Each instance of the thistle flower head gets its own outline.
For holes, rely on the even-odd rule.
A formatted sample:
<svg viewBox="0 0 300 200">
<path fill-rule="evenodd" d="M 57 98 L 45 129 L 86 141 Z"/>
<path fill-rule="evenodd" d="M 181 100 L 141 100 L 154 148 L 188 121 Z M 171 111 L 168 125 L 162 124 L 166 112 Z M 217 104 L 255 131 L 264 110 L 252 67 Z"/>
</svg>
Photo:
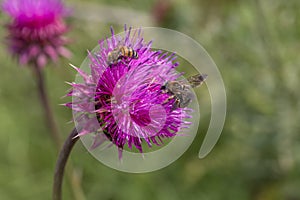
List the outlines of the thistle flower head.
<svg viewBox="0 0 300 200">
<path fill-rule="evenodd" d="M 69 12 L 60 0 L 5 0 L 2 5 L 2 9 L 12 18 L 11 22 L 7 24 L 8 34 L 8 45 L 12 54 L 18 58 L 20 64 L 33 64 L 39 67 L 44 67 L 49 60 L 56 61 L 59 56 L 68 57 L 70 56 L 70 52 L 64 47 L 69 41 L 63 36 L 68 30 L 68 28 L 64 21 L 64 18 Z"/>
<path fill-rule="evenodd" d="M 75 68 L 83 79 L 82 83 L 71 83 L 73 89 L 66 95 L 74 97 L 72 103 L 65 104 L 73 110 L 78 129 L 80 129 L 79 136 L 91 133 L 95 134 L 94 140 L 92 148 L 96 148 L 106 140 L 110 141 L 119 148 L 120 156 L 124 148 L 128 147 L 129 149 L 136 148 L 139 152 L 143 152 L 143 144 L 147 144 L 149 148 L 155 145 L 161 145 L 165 138 L 172 138 L 177 135 L 181 129 L 189 127 L 189 122 L 184 120 L 190 117 L 188 108 L 174 108 L 174 98 L 170 98 L 170 94 L 166 93 L 161 89 L 164 83 L 168 80 L 175 80 L 182 76 L 173 69 L 179 64 L 173 60 L 176 60 L 175 54 L 164 53 L 161 51 L 155 51 L 151 49 L 151 42 L 145 43 L 140 30 L 127 29 L 125 25 L 125 36 L 115 35 L 112 28 L 112 37 L 108 39 L 99 41 L 99 50 L 88 54 L 90 75 L 79 68 Z M 108 57 L 116 51 L 119 52 L 113 65 L 108 61 Z M 126 48 L 127 54 L 125 55 L 120 51 L 120 47 Z M 138 57 L 132 57 L 129 51 L 135 51 Z"/>
</svg>

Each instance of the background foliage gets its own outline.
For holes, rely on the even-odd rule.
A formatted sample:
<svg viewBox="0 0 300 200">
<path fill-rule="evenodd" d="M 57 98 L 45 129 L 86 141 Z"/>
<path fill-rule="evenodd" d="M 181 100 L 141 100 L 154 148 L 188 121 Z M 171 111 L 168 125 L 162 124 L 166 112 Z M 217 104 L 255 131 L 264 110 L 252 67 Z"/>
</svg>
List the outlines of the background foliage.
<svg viewBox="0 0 300 200">
<path fill-rule="evenodd" d="M 69 35 L 74 41 L 70 47 L 74 55 L 72 60 L 61 60 L 58 67 L 47 67 L 45 70 L 52 106 L 65 138 L 74 125 L 66 123 L 71 120 L 71 110 L 58 105 L 68 100 L 60 98 L 69 87 L 63 81 L 73 81 L 75 73 L 67 64 L 70 63 L 79 66 L 85 57 L 87 49 L 93 49 L 99 39 L 109 35 L 109 26 L 113 25 L 120 32 L 123 22 L 137 26 L 148 26 L 155 25 L 175 29 L 191 36 L 204 46 L 216 63 L 223 76 L 227 92 L 228 104 L 226 123 L 221 137 L 216 147 L 205 159 L 200 160 L 197 156 L 210 116 L 205 104 L 209 104 L 208 92 L 203 89 L 198 93 L 203 112 L 198 135 L 189 149 L 179 160 L 164 169 L 146 174 L 129 174 L 116 171 L 105 166 L 94 159 L 79 142 L 70 157 L 81 178 L 82 187 L 87 199 L 125 200 L 180 199 L 196 200 L 201 199 L 253 199 L 257 200 L 280 199 L 295 200 L 300 199 L 300 138 L 299 134 L 300 128 L 299 78 L 300 2 L 296 0 L 283 1 L 277 0 L 254 1 L 220 0 L 207 1 L 203 0 L 145 1 L 132 0 L 111 2 L 107 0 L 98 1 L 68 0 L 67 4 L 74 8 L 73 16 L 69 19 L 72 29 Z M 0 125 L 1 129 L 0 140 L 0 199 L 51 199 L 52 179 L 57 153 L 48 135 L 36 89 L 36 85 L 30 70 L 19 66 L 9 55 L 4 44 L 6 16 L 1 12 L 1 23 L 0 36 L 2 40 L 0 51 L 1 68 L 0 79 Z M 64 199 L 74 199 L 69 184 L 64 183 Z"/>
</svg>

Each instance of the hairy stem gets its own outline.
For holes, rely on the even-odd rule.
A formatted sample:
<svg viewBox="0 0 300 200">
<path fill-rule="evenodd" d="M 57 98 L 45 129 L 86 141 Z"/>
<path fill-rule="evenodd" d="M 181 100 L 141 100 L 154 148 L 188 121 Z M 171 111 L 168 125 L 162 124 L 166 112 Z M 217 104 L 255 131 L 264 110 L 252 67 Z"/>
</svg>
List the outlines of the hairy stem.
<svg viewBox="0 0 300 200">
<path fill-rule="evenodd" d="M 77 128 L 74 128 L 64 143 L 62 148 L 59 154 L 59 156 L 56 164 L 54 178 L 53 187 L 53 191 L 52 196 L 53 194 L 53 200 L 61 200 L 62 198 L 62 185 L 65 167 L 71 151 L 76 142 L 78 141 L 79 137 L 74 138 L 78 133 L 76 129 Z"/>
</svg>

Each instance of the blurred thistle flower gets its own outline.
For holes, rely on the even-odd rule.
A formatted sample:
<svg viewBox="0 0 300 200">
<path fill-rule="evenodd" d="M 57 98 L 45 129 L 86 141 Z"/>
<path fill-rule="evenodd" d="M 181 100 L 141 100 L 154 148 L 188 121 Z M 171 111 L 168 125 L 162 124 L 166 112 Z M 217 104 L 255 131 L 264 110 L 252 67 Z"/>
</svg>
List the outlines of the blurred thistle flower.
<svg viewBox="0 0 300 200">
<path fill-rule="evenodd" d="M 7 24 L 8 34 L 8 45 L 12 54 L 17 57 L 21 65 L 32 64 L 41 68 L 45 66 L 49 60 L 56 62 L 59 56 L 70 57 L 71 55 L 70 51 L 64 47 L 69 41 L 63 36 L 68 30 L 68 28 L 64 21 L 64 17 L 68 15 L 69 11 L 64 6 L 61 0 L 5 0 L 2 5 L 2 9 L 12 18 L 11 22 Z"/>
<path fill-rule="evenodd" d="M 174 99 L 170 98 L 170 94 L 163 92 L 161 88 L 167 80 L 175 80 L 183 75 L 176 73 L 175 69 L 178 63 L 174 61 L 176 58 L 175 54 L 164 53 L 161 51 L 155 51 L 151 49 L 152 42 L 145 43 L 140 29 L 137 30 L 127 29 L 125 25 L 125 36 L 115 35 L 113 29 L 111 29 L 112 37 L 99 41 L 99 49 L 92 53 L 90 51 L 88 56 L 89 62 L 88 69 L 91 73 L 90 75 L 83 70 L 73 66 L 78 72 L 82 79 L 82 83 L 70 83 L 72 89 L 66 96 L 73 96 L 73 101 L 64 105 L 73 109 L 74 118 L 78 132 L 78 136 L 94 133 L 94 141 L 90 148 L 94 149 L 108 140 L 118 147 L 120 159 L 125 145 L 131 150 L 134 146 L 139 152 L 143 153 L 143 140 L 150 148 L 154 145 L 158 146 L 162 144 L 164 139 L 171 138 L 177 135 L 182 128 L 188 128 L 191 123 L 185 120 L 191 117 L 189 114 L 190 108 L 174 108 Z M 108 55 L 120 48 L 120 46 L 124 47 L 128 50 L 136 51 L 138 58 L 130 58 L 130 56 L 122 56 L 113 64 L 109 64 L 108 60 Z"/>
</svg>

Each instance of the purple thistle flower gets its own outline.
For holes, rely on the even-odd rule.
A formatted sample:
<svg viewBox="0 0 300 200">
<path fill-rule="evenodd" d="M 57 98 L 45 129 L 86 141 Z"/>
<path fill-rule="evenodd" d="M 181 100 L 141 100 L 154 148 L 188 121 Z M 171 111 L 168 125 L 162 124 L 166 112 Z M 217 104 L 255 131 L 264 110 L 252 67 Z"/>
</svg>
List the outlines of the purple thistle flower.
<svg viewBox="0 0 300 200">
<path fill-rule="evenodd" d="M 64 21 L 64 17 L 70 12 L 64 7 L 63 3 L 59 0 L 5 0 L 1 7 L 13 20 L 7 25 L 8 33 L 8 45 L 12 54 L 18 58 L 20 64 L 33 64 L 41 68 L 45 66 L 49 60 L 56 62 L 59 56 L 70 57 L 71 55 L 70 51 L 64 47 L 69 41 L 63 36 L 68 30 L 68 28 Z"/>
<path fill-rule="evenodd" d="M 174 99 L 170 98 L 170 94 L 164 92 L 161 88 L 167 80 L 175 80 L 182 76 L 173 69 L 179 64 L 174 61 L 176 58 L 175 54 L 170 54 L 159 51 L 155 51 L 151 49 L 151 42 L 145 43 L 141 34 L 141 30 L 137 30 L 133 31 L 125 27 L 125 37 L 115 35 L 112 28 L 112 37 L 108 39 L 99 41 L 99 45 L 100 49 L 94 53 L 89 53 L 89 65 L 90 75 L 79 68 L 74 67 L 83 79 L 82 83 L 69 83 L 73 88 L 66 96 L 73 96 L 73 102 L 65 105 L 72 108 L 79 132 L 78 136 L 94 133 L 94 140 L 92 148 L 96 148 L 108 140 L 118 147 L 120 158 L 125 145 L 131 150 L 134 146 L 139 152 L 143 153 L 143 141 L 150 147 L 163 144 L 164 138 L 172 138 L 177 135 L 182 128 L 188 128 L 191 123 L 184 120 L 191 117 L 188 113 L 192 109 L 186 108 L 174 108 Z M 107 61 L 108 54 L 121 46 L 131 48 L 139 54 L 137 59 L 130 58 L 125 56 L 120 58 L 116 63 L 109 65 Z"/>
</svg>

